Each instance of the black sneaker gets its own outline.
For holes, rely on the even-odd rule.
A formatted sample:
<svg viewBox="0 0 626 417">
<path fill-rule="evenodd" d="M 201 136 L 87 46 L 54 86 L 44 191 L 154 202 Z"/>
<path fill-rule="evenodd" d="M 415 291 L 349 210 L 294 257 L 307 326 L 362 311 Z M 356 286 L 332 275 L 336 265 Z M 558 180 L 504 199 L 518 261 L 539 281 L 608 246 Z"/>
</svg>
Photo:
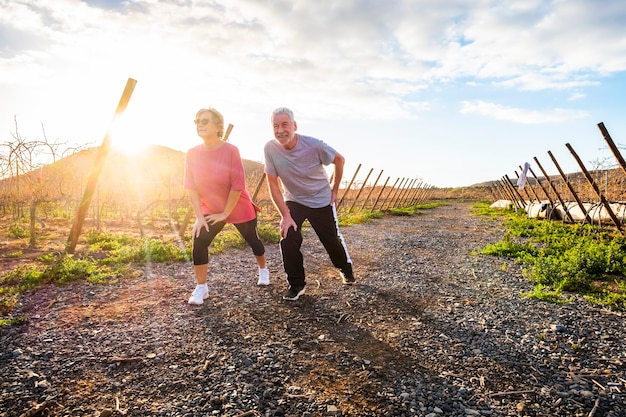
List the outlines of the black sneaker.
<svg viewBox="0 0 626 417">
<path fill-rule="evenodd" d="M 345 285 L 353 285 L 355 282 L 355 278 L 354 276 L 351 268 L 345 268 L 340 271 L 340 274 L 342 278 L 342 283 Z"/>
<path fill-rule="evenodd" d="M 290 286 L 283 296 L 284 301 L 285 300 L 297 300 L 299 297 L 305 293 L 305 288 L 304 286 L 300 287 L 296 286 L 297 287 L 291 286 Z"/>
</svg>

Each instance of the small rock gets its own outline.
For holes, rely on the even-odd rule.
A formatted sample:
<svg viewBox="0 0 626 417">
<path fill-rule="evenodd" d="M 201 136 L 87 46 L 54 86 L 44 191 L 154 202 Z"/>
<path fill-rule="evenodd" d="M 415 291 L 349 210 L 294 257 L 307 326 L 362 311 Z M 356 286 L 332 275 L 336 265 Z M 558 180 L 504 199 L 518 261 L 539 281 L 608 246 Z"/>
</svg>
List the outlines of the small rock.
<svg viewBox="0 0 626 417">
<path fill-rule="evenodd" d="M 341 412 L 336 406 L 332 405 L 327 405 L 327 415 L 332 416 L 340 416 L 341 414 Z"/>
<path fill-rule="evenodd" d="M 594 398 L 594 394 L 590 391 L 586 390 L 583 390 L 578 393 L 584 398 L 589 399 L 590 399 Z"/>
<path fill-rule="evenodd" d="M 113 415 L 113 410 L 111 409 L 105 408 L 107 409 L 103 409 L 99 414 L 99 417 L 109 417 Z"/>
</svg>

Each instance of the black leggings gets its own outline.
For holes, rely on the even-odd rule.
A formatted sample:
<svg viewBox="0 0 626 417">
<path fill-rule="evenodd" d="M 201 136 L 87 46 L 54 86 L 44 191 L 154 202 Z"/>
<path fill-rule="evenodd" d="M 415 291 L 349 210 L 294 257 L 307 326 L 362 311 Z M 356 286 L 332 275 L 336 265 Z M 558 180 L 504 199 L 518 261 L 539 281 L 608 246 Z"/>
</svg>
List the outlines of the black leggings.
<svg viewBox="0 0 626 417">
<path fill-rule="evenodd" d="M 203 265 L 208 263 L 208 249 L 213 240 L 226 224 L 225 222 L 210 224 L 208 231 L 202 226 L 199 236 L 193 239 L 192 257 L 194 265 Z M 265 248 L 263 243 L 258 236 L 257 229 L 257 217 L 245 223 L 234 224 L 241 235 L 251 248 L 255 256 L 260 256 L 265 254 Z"/>
</svg>

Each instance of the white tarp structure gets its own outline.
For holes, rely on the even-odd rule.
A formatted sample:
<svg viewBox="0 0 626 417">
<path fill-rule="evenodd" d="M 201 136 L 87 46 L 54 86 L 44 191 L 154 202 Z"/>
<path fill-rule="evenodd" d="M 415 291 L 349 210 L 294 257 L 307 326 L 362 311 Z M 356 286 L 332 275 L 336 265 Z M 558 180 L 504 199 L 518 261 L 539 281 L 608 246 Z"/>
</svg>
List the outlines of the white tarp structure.
<svg viewBox="0 0 626 417">
<path fill-rule="evenodd" d="M 510 200 L 498 200 L 496 201 L 490 205 L 490 208 L 500 208 L 504 209 L 505 208 L 509 208 L 513 206 L 515 204 Z"/>
<path fill-rule="evenodd" d="M 585 221 L 585 215 L 577 202 L 569 201 L 565 203 L 565 209 L 560 203 L 556 203 L 553 208 L 548 200 L 527 202 L 524 209 L 527 213 L 529 218 L 568 219 L 565 210 L 566 208 L 574 222 L 581 222 Z M 593 224 L 598 224 L 612 221 L 611 217 L 602 203 L 593 203 L 583 202 L 582 204 Z M 617 218 L 622 224 L 626 224 L 626 203 L 609 203 L 609 206 Z M 515 203 L 510 200 L 498 200 L 490 205 L 490 208 L 515 208 Z"/>
<path fill-rule="evenodd" d="M 529 218 L 535 218 L 562 219 L 557 211 L 555 212 L 549 201 L 545 200 L 539 202 L 535 201 L 526 204 L 525 209 L 527 213 Z"/>
<path fill-rule="evenodd" d="M 611 217 L 606 209 L 603 204 L 597 203 L 589 210 L 589 214 L 593 221 L 612 221 Z M 626 203 L 609 203 L 609 207 L 618 220 L 622 223 L 626 223 Z"/>
</svg>

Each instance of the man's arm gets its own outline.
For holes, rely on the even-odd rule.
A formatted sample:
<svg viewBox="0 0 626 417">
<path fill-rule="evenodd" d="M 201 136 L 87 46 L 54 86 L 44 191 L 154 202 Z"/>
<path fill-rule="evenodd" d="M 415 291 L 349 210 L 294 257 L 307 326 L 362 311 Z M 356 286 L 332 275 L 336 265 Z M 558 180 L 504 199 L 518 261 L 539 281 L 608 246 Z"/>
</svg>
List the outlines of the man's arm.
<svg viewBox="0 0 626 417">
<path fill-rule="evenodd" d="M 280 234 L 282 238 L 286 237 L 288 229 L 292 227 L 297 231 L 297 226 L 292 218 L 283 196 L 279 183 L 278 176 L 269 174 L 267 174 L 267 178 L 268 186 L 271 198 L 275 206 L 281 215 L 280 226 Z"/>
<path fill-rule="evenodd" d="M 332 195 L 331 204 L 335 204 L 338 198 L 338 194 L 340 185 L 342 179 L 344 166 L 345 162 L 345 158 L 340 154 L 336 153 L 332 163 L 334 164 L 334 169 L 332 189 Z"/>
</svg>

